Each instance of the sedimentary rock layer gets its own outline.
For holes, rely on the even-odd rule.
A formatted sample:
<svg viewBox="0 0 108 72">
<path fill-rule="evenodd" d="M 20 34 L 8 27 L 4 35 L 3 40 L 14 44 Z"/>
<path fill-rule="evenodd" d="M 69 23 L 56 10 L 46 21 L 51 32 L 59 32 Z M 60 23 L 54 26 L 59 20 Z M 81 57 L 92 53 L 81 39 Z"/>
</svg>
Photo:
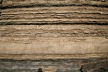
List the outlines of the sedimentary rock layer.
<svg viewBox="0 0 108 72">
<path fill-rule="evenodd" d="M 39 68 L 40 69 L 44 72 L 107 72 L 108 70 L 108 59 L 104 58 L 97 58 L 93 59 L 94 58 L 90 59 L 72 59 L 64 60 L 66 59 L 58 60 L 50 60 L 52 59 L 46 60 L 21 60 L 23 61 L 15 60 L 0 60 L 0 71 L 3 72 L 39 72 Z"/>
<path fill-rule="evenodd" d="M 49 7 L 54 6 L 76 6 L 74 5 L 79 6 L 83 6 L 81 5 L 90 6 L 94 6 L 107 7 L 108 5 L 108 1 L 106 0 L 3 0 L 2 3 L 3 3 L 2 7 L 6 8 L 10 7 L 8 8 L 19 7 L 24 7 L 28 6 L 26 7 L 33 6 L 51 6 Z"/>
<path fill-rule="evenodd" d="M 77 0 L 79 1 L 73 0 L 64 0 L 62 1 L 58 0 L 52 1 L 54 0 L 47 0 L 49 1 L 43 0 L 30 0 L 32 1 L 27 0 L 21 1 L 23 0 L 3 0 L 2 4 L 1 9 L 0 24 L 21 24 L 19 25 L 24 24 L 105 24 L 105 26 L 108 22 L 108 8 L 106 6 L 108 5 L 108 1 L 104 1 L 98 0 L 100 1 L 94 0 Z"/>
<path fill-rule="evenodd" d="M 101 25 L 8 25 L 4 26 L 0 26 L 0 54 L 85 54 L 103 53 L 107 53 L 108 51 L 108 41 L 107 37 L 108 33 L 107 26 L 105 25 L 99 26 Z M 98 57 L 98 54 L 97 55 Z"/>
<path fill-rule="evenodd" d="M 106 0 L 0 0 L 0 58 L 4 58 L 15 59 L 28 59 L 53 58 L 57 59 L 62 58 L 76 58 L 101 57 L 107 57 L 108 53 L 108 1 Z M 22 55 L 23 58 L 19 57 Z M 17 57 L 14 56 L 16 55 Z M 27 57 L 30 56 L 29 58 Z"/>
</svg>

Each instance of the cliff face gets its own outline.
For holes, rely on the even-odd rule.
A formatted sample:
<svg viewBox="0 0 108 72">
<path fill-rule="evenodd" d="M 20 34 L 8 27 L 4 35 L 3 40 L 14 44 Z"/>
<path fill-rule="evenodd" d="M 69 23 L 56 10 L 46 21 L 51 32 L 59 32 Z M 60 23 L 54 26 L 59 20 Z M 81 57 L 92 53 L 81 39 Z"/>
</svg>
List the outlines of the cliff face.
<svg viewBox="0 0 108 72">
<path fill-rule="evenodd" d="M 41 71 L 41 67 L 45 72 L 103 72 L 108 71 L 107 65 L 108 61 L 107 59 L 108 57 L 108 1 L 106 0 L 0 0 L 0 60 L 1 58 L 0 64 L 0 68 L 1 72 L 11 72 L 15 70 L 15 72 L 27 72 L 37 72 L 38 70 Z M 13 60 L 8 60 L 10 59 L 15 59 Z M 20 61 L 20 60 L 24 60 L 25 61 Z"/>
</svg>

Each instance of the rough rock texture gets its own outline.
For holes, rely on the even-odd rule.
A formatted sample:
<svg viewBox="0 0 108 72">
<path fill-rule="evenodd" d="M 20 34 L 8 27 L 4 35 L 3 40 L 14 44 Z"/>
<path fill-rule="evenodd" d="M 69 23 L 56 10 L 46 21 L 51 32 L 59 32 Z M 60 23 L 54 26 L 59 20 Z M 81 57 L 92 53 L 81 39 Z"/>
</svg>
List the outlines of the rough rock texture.
<svg viewBox="0 0 108 72">
<path fill-rule="evenodd" d="M 107 40 L 108 34 L 108 27 L 105 25 L 99 26 L 101 25 L 29 25 L 7 25 L 5 26 L 0 26 L 0 54 L 34 54 L 43 54 L 41 53 L 48 54 L 79 54 L 102 53 L 107 53 L 108 51 L 108 38 Z"/>
<path fill-rule="evenodd" d="M 3 0 L 2 2 L 2 6 L 0 7 L 2 10 L 2 14 L 0 18 L 1 21 L 0 24 L 18 24 L 22 25 L 23 24 L 105 24 L 105 26 L 108 22 L 108 1 L 106 0 Z"/>
<path fill-rule="evenodd" d="M 108 0 L 0 0 L 0 72 L 108 72 Z"/>
<path fill-rule="evenodd" d="M 72 59 L 64 60 L 65 59 L 59 60 L 24 60 L 20 61 L 14 60 L 0 60 L 0 72 L 42 72 L 40 71 L 47 72 L 108 72 L 108 59 L 104 58 L 98 59 L 99 58 L 95 59 L 81 59 L 83 60 L 79 59 L 74 59 L 70 60 Z"/>
</svg>

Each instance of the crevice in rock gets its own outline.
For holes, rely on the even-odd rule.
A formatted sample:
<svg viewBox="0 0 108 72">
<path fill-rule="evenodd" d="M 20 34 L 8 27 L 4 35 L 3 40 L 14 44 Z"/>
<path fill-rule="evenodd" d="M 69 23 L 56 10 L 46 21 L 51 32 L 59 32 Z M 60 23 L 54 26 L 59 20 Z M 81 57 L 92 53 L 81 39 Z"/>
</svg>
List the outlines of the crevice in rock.
<svg viewBox="0 0 108 72">
<path fill-rule="evenodd" d="M 12 22 L 0 22 L 0 25 L 78 25 L 76 24 L 85 25 L 108 25 L 108 23 L 104 23 L 94 22 L 78 22 L 74 23 L 66 22 L 54 22 L 56 23 L 53 22 L 49 23 L 51 22 L 47 23 L 48 22 L 40 23 L 24 23 Z"/>
<path fill-rule="evenodd" d="M 40 69 L 39 67 L 38 72 L 43 72 L 41 67 Z"/>
<path fill-rule="evenodd" d="M 37 7 L 58 7 L 71 6 L 87 6 L 95 7 L 99 7 L 103 8 L 101 7 L 107 8 L 108 6 L 108 5 L 97 5 L 85 4 L 46 4 L 48 5 L 44 4 L 31 4 L 29 5 L 23 5 L 11 6 L 4 6 L 0 7 L 1 9 L 5 9 L 16 8 L 24 8 Z M 3 0 L 1 0 L 1 1 L 2 1 Z"/>
<path fill-rule="evenodd" d="M 81 66 L 80 71 L 81 72 L 85 72 L 83 70 L 83 66 Z"/>
</svg>

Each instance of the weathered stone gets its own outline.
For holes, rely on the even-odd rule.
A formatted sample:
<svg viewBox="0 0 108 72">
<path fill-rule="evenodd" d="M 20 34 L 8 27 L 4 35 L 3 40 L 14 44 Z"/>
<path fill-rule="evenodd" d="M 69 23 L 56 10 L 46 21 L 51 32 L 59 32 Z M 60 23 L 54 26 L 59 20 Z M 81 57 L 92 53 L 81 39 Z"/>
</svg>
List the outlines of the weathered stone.
<svg viewBox="0 0 108 72">
<path fill-rule="evenodd" d="M 83 60 L 78 59 L 64 60 L 22 60 L 24 61 L 16 60 L 0 60 L 0 72 L 40 72 L 42 68 L 42 71 L 44 72 L 48 72 L 46 71 L 51 72 L 107 72 L 108 70 L 108 59 L 104 59 L 104 58 L 102 59 L 81 59 Z"/>
<path fill-rule="evenodd" d="M 0 0 L 0 60 L 0 72 L 108 72 L 108 0 Z"/>
</svg>

